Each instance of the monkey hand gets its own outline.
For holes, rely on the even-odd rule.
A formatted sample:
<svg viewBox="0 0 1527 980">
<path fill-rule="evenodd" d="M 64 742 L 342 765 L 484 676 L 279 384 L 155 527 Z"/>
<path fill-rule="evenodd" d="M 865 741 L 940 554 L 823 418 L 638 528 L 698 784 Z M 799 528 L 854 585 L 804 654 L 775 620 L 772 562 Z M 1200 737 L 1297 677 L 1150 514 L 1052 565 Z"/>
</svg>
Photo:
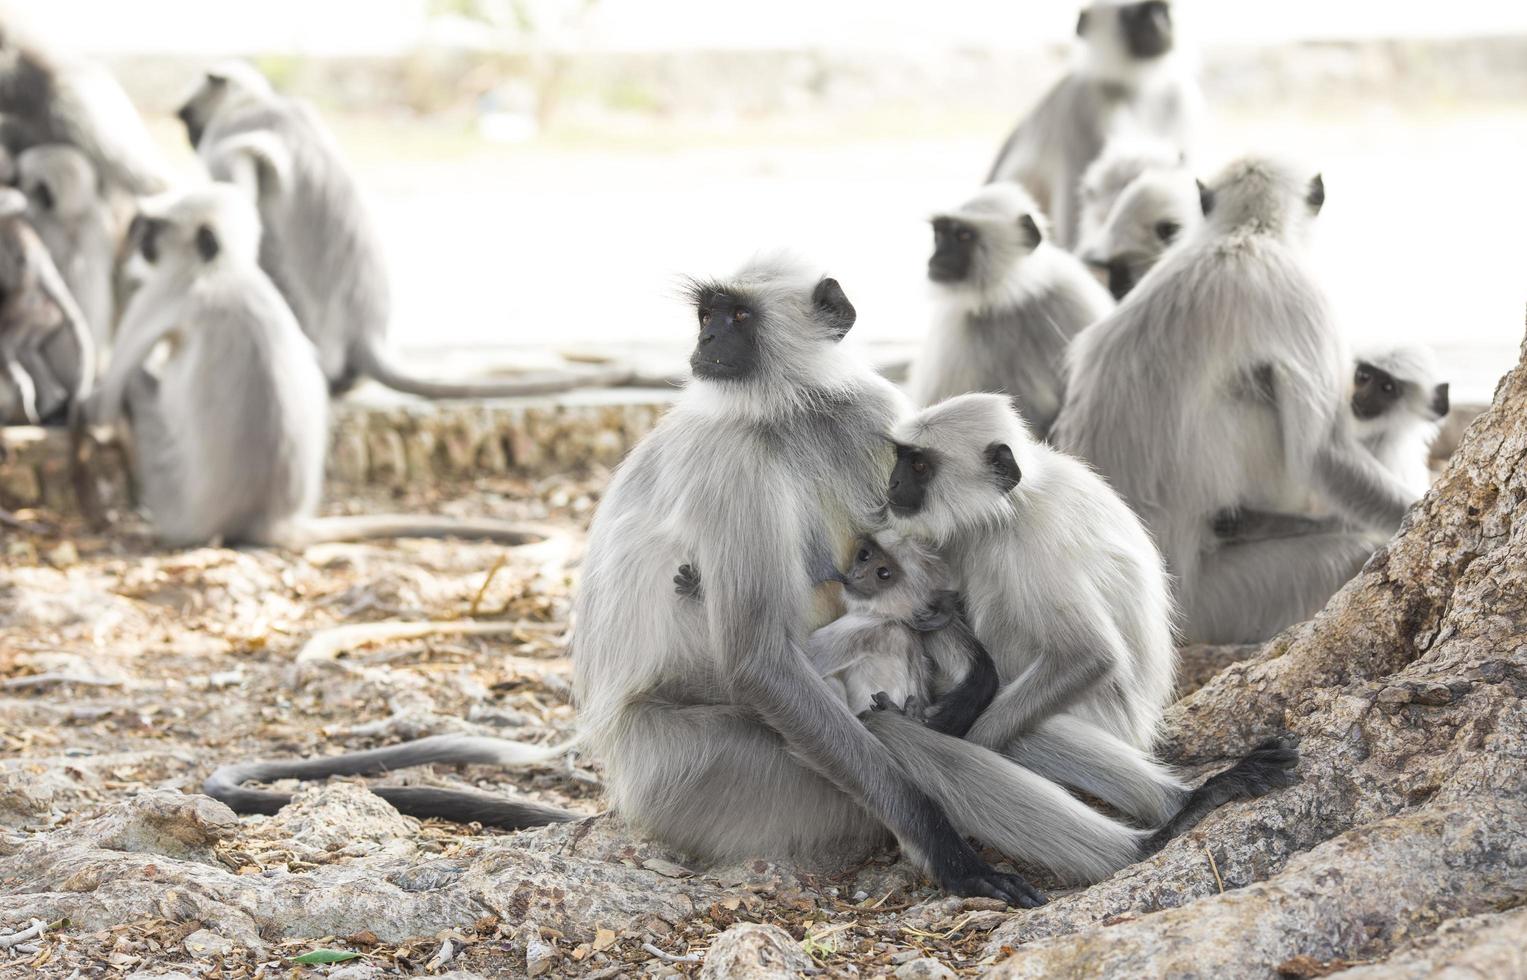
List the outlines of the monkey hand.
<svg viewBox="0 0 1527 980">
<path fill-rule="evenodd" d="M 1214 534 L 1217 538 L 1228 540 L 1235 539 L 1241 536 L 1245 529 L 1241 513 L 1233 508 L 1226 508 L 1215 513 L 1211 519 L 1211 527 Z"/>
<path fill-rule="evenodd" d="M 870 711 L 888 711 L 903 715 L 908 714 L 908 707 L 916 705 L 916 698 L 908 698 L 907 702 L 903 705 L 896 704 L 887 691 L 880 691 L 872 695 L 872 703 Z"/>
<path fill-rule="evenodd" d="M 1047 903 L 1047 898 L 1020 875 L 998 871 L 971 853 L 968 867 L 953 870 L 946 876 L 940 876 L 939 884 L 951 894 L 962 897 L 983 897 L 999 899 L 1014 907 L 1023 908 L 1036 908 Z"/>
<path fill-rule="evenodd" d="M 700 574 L 694 566 L 686 563 L 679 566 L 678 572 L 673 579 L 676 594 L 685 598 L 702 599 Z"/>
</svg>

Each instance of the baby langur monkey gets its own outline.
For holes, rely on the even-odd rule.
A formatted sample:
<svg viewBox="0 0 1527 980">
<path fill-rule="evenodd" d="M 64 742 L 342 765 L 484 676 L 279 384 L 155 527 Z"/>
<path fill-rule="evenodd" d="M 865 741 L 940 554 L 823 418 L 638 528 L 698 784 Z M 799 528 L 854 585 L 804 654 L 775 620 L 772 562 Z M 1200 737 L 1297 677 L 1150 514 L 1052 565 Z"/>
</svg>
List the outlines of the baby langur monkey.
<svg viewBox="0 0 1527 980">
<path fill-rule="evenodd" d="M 1109 138 L 1101 153 L 1083 173 L 1079 189 L 1079 241 L 1084 243 L 1101 229 L 1115 203 L 1128 185 L 1144 172 L 1185 166 L 1186 158 L 1182 151 L 1168 141 L 1131 134 L 1122 134 Z"/>
<path fill-rule="evenodd" d="M 1066 348 L 1074 335 L 1113 309 L 1112 301 L 1078 259 L 1049 242 L 1043 217 L 1033 199 L 1016 183 L 989 184 L 964 206 L 932 218 L 935 249 L 928 263 L 928 274 L 939 294 L 939 312 L 913 368 L 910 387 L 913 401 L 922 407 L 955 395 L 974 392 L 1007 393 L 1042 440 L 1062 405 Z"/>
<path fill-rule="evenodd" d="M 1357 440 L 1416 494 L 1423 494 L 1430 488 L 1431 476 L 1427 463 L 1430 445 L 1450 409 L 1448 383 L 1440 380 L 1440 370 L 1430 349 L 1420 346 L 1403 346 L 1384 350 L 1358 352 L 1350 404 Z"/>
<path fill-rule="evenodd" d="M 1081 242 L 1079 253 L 1087 265 L 1104 273 L 1109 291 L 1119 302 L 1156 263 L 1167 249 L 1195 229 L 1203 218 L 1197 183 L 1191 171 L 1179 163 L 1168 167 L 1152 167 L 1141 172 L 1123 188 L 1098 227 Z"/>
<path fill-rule="evenodd" d="M 160 539 L 169 545 L 200 545 L 216 540 L 297 547 L 324 541 L 404 536 L 479 536 L 518 545 L 543 538 L 539 533 L 502 521 L 463 521 L 399 515 L 318 518 L 313 515 L 319 501 L 328 436 L 326 384 L 310 345 L 280 294 L 257 264 L 261 228 L 252 201 L 227 184 L 211 184 L 146 200 L 130 234 L 148 275 L 126 309 L 111 365 L 91 406 L 92 421 L 111 424 L 127 410 L 134 439 L 139 490 Z M 157 377 L 142 369 L 146 360 L 163 343 L 170 349 Z"/>
<path fill-rule="evenodd" d="M 0 402 L 14 402 L 17 407 L 5 410 L 27 424 L 38 424 L 76 411 L 89 391 L 95 375 L 95 347 L 85 320 L 44 245 L 25 218 L 26 198 L 14 188 L 0 188 L 0 369 L 12 393 Z"/>
<path fill-rule="evenodd" d="M 963 738 L 995 695 L 999 679 L 991 655 L 976 639 L 964 617 L 946 565 L 932 551 L 908 539 L 887 532 L 858 541 L 850 568 L 835 578 L 842 583 L 845 615 L 811 633 L 806 648 L 809 660 L 854 714 L 893 707 L 945 734 Z M 684 564 L 673 579 L 680 596 L 702 598 L 700 574 L 693 564 Z"/>
</svg>

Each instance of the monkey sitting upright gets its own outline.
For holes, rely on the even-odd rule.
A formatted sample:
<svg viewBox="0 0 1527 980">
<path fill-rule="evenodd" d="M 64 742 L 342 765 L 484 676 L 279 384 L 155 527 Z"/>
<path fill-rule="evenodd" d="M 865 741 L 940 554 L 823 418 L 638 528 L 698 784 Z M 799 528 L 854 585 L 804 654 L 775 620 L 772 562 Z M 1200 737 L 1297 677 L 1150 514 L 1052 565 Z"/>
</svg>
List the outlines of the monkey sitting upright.
<svg viewBox="0 0 1527 980">
<path fill-rule="evenodd" d="M 811 633 L 806 646 L 807 658 L 853 713 L 890 708 L 913 715 L 935 731 L 962 738 L 997 693 L 998 679 L 995 663 L 969 627 L 951 584 L 950 570 L 936 554 L 906 538 L 885 534 L 859 540 L 850 568 L 834 577 L 843 584 L 844 615 Z M 684 564 L 674 579 L 677 594 L 701 599 L 700 574 L 693 564 Z"/>
<path fill-rule="evenodd" d="M 1428 490 L 1432 479 L 1427 464 L 1428 450 L 1450 408 L 1448 383 L 1439 381 L 1440 371 L 1430 350 L 1419 346 L 1403 346 L 1380 351 L 1362 352 L 1356 360 L 1350 406 L 1358 441 L 1419 496 Z"/>
</svg>

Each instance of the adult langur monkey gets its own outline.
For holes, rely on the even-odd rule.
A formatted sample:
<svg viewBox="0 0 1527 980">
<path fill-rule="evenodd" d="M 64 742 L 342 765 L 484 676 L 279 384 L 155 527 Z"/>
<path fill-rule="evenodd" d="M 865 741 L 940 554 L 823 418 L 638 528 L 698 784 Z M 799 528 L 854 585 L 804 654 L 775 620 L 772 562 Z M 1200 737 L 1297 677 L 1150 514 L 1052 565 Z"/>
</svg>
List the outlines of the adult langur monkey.
<svg viewBox="0 0 1527 980">
<path fill-rule="evenodd" d="M 1186 159 L 1181 150 L 1164 140 L 1126 135 L 1109 138 L 1098 157 L 1085 170 L 1080 181 L 1078 242 L 1083 243 L 1100 230 L 1113 206 L 1128 185 L 1146 171 L 1186 167 Z"/>
<path fill-rule="evenodd" d="M 484 537 L 516 545 L 543 539 L 543 533 L 506 521 L 462 521 L 407 514 L 316 518 L 328 437 L 326 388 L 309 343 L 282 298 L 257 264 L 260 225 L 252 203 L 230 185 L 212 184 L 145 200 L 131 236 L 148 276 L 125 310 L 113 359 L 89 410 L 92 422 L 114 423 L 125 410 L 131 421 L 139 488 L 159 538 L 169 545 L 197 545 L 215 541 L 300 547 L 321 541 L 400 537 Z M 146 359 L 164 341 L 170 350 L 156 376 L 143 369 Z"/>
<path fill-rule="evenodd" d="M 1113 314 L 1079 334 L 1071 347 L 1068 399 L 1054 430 L 1056 445 L 1091 462 L 1151 528 L 1177 581 L 1188 641 L 1253 643 L 1313 614 L 1365 562 L 1373 546 L 1362 532 L 1324 529 L 1269 540 L 1219 544 L 1213 539 L 1212 519 L 1224 509 L 1299 510 L 1313 492 L 1326 510 L 1376 534 L 1392 534 L 1415 496 L 1354 440 L 1345 404 L 1351 362 L 1322 290 L 1308 268 L 1303 246 L 1326 193 L 1320 177 L 1278 161 L 1251 157 L 1231 164 L 1201 195 L 1205 222 L 1156 266 Z"/>
<path fill-rule="evenodd" d="M 937 313 L 911 373 L 911 398 L 920 406 L 966 392 L 1000 392 L 1009 395 L 1040 438 L 1044 438 L 1063 400 L 1065 349 L 1074 335 L 1113 309 L 1112 300 L 1077 258 L 1049 243 L 1043 215 L 1023 188 L 1010 182 L 988 185 L 963 206 L 932 218 L 935 248 L 927 267 L 937 293 Z"/>
<path fill-rule="evenodd" d="M 1124 188 L 1097 229 L 1079 243 L 1078 253 L 1088 265 L 1104 273 L 1110 293 L 1120 301 L 1160 259 L 1166 250 L 1192 232 L 1201 220 L 1202 212 L 1195 178 L 1185 166 L 1153 168 L 1141 173 Z"/>
<path fill-rule="evenodd" d="M 1258 795 L 1292 782 L 1296 754 L 1291 745 L 1274 738 L 1192 793 L 1151 754 L 1164 709 L 1171 699 L 1176 658 L 1171 602 L 1161 558 L 1142 524 L 1106 483 L 1084 464 L 1033 439 L 1005 398 L 971 393 L 946 400 L 900 423 L 893 432 L 898 458 L 889 480 L 888 509 L 891 528 L 939 549 L 952 569 L 978 641 L 990 651 L 1004 687 L 968 733 L 970 740 L 1005 754 L 1035 772 L 1098 797 L 1143 824 L 1162 828 L 1151 846 L 1158 846 L 1228 799 Z M 893 719 L 885 715 L 870 722 L 912 771 L 946 770 L 926 735 L 903 723 L 899 740 L 877 726 Z"/>
<path fill-rule="evenodd" d="M 100 197 L 98 177 L 86 154 L 69 144 L 49 144 L 28 148 L 17 157 L 18 185 L 28 198 L 28 217 L 42 239 L 91 329 L 98 351 L 107 349 L 115 321 L 113 288 L 118 236 L 109 205 Z"/>
<path fill-rule="evenodd" d="M 391 297 L 382 246 L 359 189 L 331 133 L 308 103 L 278 94 L 263 75 L 247 64 L 233 61 L 208 71 L 197 89 L 179 111 L 190 141 L 214 178 L 238 185 L 257 203 L 264 231 L 259 262 L 280 290 L 313 344 L 331 392 L 341 394 L 366 375 L 394 389 L 433 398 L 498 397 L 547 394 L 582 386 L 624 383 L 632 373 L 621 369 L 547 373 L 504 382 L 449 382 L 416 378 L 397 367 L 383 348 L 391 314 Z"/>
<path fill-rule="evenodd" d="M 1109 138 L 1119 134 L 1156 137 L 1168 141 L 1180 151 L 1190 151 L 1202 100 L 1191 68 L 1177 49 L 1170 5 L 1162 0 L 1131 2 L 1096 0 L 1082 9 L 1075 31 L 1081 42 L 1077 64 L 1016 127 L 1003 146 L 988 175 L 987 181 L 1016 180 L 1031 191 L 1051 220 L 1060 246 L 1074 249 L 1078 234 L 1078 184 Z"/>
<path fill-rule="evenodd" d="M 157 192 L 167 186 L 166 170 L 140 116 L 117 81 L 104 68 L 93 63 L 60 57 L 36 44 L 19 29 L 12 16 L 0 21 L 0 112 L 14 117 L 22 128 L 12 128 L 11 133 L 25 133 L 24 145 L 5 144 L 13 155 L 31 145 L 62 142 L 76 146 L 85 153 L 110 190 L 133 196 Z"/>
</svg>

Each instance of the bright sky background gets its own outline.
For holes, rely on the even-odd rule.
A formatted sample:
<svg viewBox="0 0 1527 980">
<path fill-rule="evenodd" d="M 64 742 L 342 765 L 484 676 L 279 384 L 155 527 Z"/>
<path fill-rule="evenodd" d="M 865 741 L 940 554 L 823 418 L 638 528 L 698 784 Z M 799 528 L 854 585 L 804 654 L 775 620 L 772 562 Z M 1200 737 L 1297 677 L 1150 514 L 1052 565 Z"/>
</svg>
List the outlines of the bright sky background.
<svg viewBox="0 0 1527 980">
<path fill-rule="evenodd" d="M 849 48 L 883 50 L 967 47 L 1020 50 L 1069 38 L 1077 6 L 1075 0 L 944 0 L 936 5 L 917 0 L 600 0 L 578 34 L 562 37 L 569 46 L 603 49 L 776 48 Z M 412 46 L 424 36 L 428 0 L 72 0 L 12 0 L 6 5 L 22 12 L 57 43 L 90 53 L 159 53 L 210 54 L 276 52 L 312 54 L 388 54 Z M 1449 0 L 1446 4 L 1416 0 L 1177 0 L 1201 43 L 1277 42 L 1290 39 L 1457 36 L 1527 32 L 1527 3 L 1520 0 Z M 532 8 L 546 21 L 563 20 L 582 0 L 530 0 Z"/>
</svg>

